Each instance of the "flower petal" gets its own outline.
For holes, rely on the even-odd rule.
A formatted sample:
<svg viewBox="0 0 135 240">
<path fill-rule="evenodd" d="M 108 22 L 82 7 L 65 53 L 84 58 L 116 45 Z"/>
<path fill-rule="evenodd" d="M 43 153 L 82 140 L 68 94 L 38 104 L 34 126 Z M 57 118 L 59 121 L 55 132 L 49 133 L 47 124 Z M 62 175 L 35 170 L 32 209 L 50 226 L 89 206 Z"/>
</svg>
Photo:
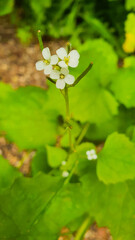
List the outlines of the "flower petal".
<svg viewBox="0 0 135 240">
<path fill-rule="evenodd" d="M 57 55 L 53 55 L 52 57 L 51 55 L 51 59 L 50 64 L 52 65 L 56 65 L 58 62 L 58 56 Z"/>
<path fill-rule="evenodd" d="M 90 154 L 96 154 L 95 150 L 93 148 L 91 151 L 90 149 Z"/>
<path fill-rule="evenodd" d="M 60 71 L 60 73 L 65 75 L 66 76 L 69 72 L 68 68 L 62 68 Z"/>
<path fill-rule="evenodd" d="M 57 70 L 52 70 L 50 74 L 50 78 L 55 79 L 59 79 L 60 72 Z"/>
<path fill-rule="evenodd" d="M 51 56 L 50 51 L 48 47 L 47 47 L 42 50 L 42 54 L 44 58 L 44 59 L 49 60 Z"/>
<path fill-rule="evenodd" d="M 69 74 L 65 76 L 64 81 L 68 84 L 70 85 L 74 83 L 75 79 L 76 78 L 72 75 Z"/>
<path fill-rule="evenodd" d="M 35 66 L 36 64 L 36 69 L 39 70 L 43 70 L 45 67 L 45 63 L 43 61 L 40 61 L 36 62 Z"/>
<path fill-rule="evenodd" d="M 67 55 L 71 57 L 69 58 L 76 59 L 78 60 L 80 57 L 80 55 L 77 50 L 73 50 Z"/>
<path fill-rule="evenodd" d="M 73 68 L 77 67 L 79 63 L 78 59 L 76 59 L 70 58 L 69 61 L 68 65 Z"/>
<path fill-rule="evenodd" d="M 52 69 L 52 65 L 46 65 L 44 70 L 44 74 L 49 75 L 51 73 Z"/>
<path fill-rule="evenodd" d="M 90 153 L 89 149 L 87 152 L 86 150 L 86 154 L 89 155 Z"/>
<path fill-rule="evenodd" d="M 68 66 L 64 61 L 60 61 L 58 64 L 59 66 L 63 68 L 67 68 Z"/>
<path fill-rule="evenodd" d="M 93 159 L 97 159 L 97 155 L 95 155 L 97 154 L 93 155 Z"/>
<path fill-rule="evenodd" d="M 78 61 L 80 56 L 77 50 L 72 50 L 69 54 L 68 56 L 70 57 L 69 60 L 68 66 L 69 64 L 69 66 L 74 68 L 78 66 L 79 62 L 80 61 Z"/>
<path fill-rule="evenodd" d="M 88 156 L 88 160 L 92 160 L 93 158 L 90 156 Z"/>
<path fill-rule="evenodd" d="M 59 89 L 64 89 L 65 88 L 65 84 L 64 80 L 62 80 L 58 79 L 56 83 L 56 87 Z"/>
<path fill-rule="evenodd" d="M 66 57 L 67 57 L 67 53 L 65 49 L 66 48 L 62 48 L 62 47 L 56 51 L 57 54 L 59 58 L 63 60 L 65 56 Z"/>
<path fill-rule="evenodd" d="M 63 171 L 62 173 L 62 177 L 66 178 L 67 177 L 69 176 L 69 172 L 67 171 Z"/>
<path fill-rule="evenodd" d="M 62 161 L 61 164 L 61 165 L 65 166 L 63 165 L 66 165 L 66 161 Z"/>
</svg>

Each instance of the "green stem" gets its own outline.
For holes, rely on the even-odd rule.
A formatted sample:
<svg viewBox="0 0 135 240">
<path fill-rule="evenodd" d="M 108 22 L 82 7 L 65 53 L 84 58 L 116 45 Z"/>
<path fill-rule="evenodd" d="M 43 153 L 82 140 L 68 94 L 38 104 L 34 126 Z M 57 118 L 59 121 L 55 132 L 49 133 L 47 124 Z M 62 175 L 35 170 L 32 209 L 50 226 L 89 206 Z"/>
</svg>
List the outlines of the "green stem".
<svg viewBox="0 0 135 240">
<path fill-rule="evenodd" d="M 67 42 L 66 47 L 66 48 L 68 55 L 69 53 L 72 49 L 71 43 Z"/>
<path fill-rule="evenodd" d="M 74 239 L 75 240 L 82 240 L 84 235 L 88 228 L 91 222 L 91 219 L 89 215 L 84 221 L 80 227 Z"/>
<path fill-rule="evenodd" d="M 65 96 L 66 110 L 66 119 L 68 122 L 70 118 L 69 107 L 69 102 L 68 89 L 69 88 L 65 87 Z"/>
<path fill-rule="evenodd" d="M 77 161 L 76 159 L 73 165 L 72 169 L 67 179 L 65 180 L 64 185 L 68 184 L 70 181 L 70 180 L 72 177 L 75 171 L 76 167 L 78 163 L 78 159 Z"/>
<path fill-rule="evenodd" d="M 76 145 L 79 145 L 82 140 L 87 132 L 87 131 L 89 127 L 90 123 L 87 122 L 84 126 L 77 140 L 76 141 Z"/>
<path fill-rule="evenodd" d="M 66 121 L 69 122 L 70 118 L 69 104 L 68 89 L 69 88 L 65 87 L 65 95 L 64 95 L 66 106 Z M 69 141 L 69 145 L 71 151 L 72 149 L 72 139 L 71 130 L 68 126 Z"/>
<path fill-rule="evenodd" d="M 90 71 L 93 65 L 93 63 L 91 62 L 88 67 L 84 70 L 82 74 L 80 75 L 79 76 L 72 85 L 69 85 L 68 88 L 70 87 L 74 87 L 77 83 L 78 84 L 79 81 Z"/>
<path fill-rule="evenodd" d="M 40 47 L 41 51 L 45 48 L 44 47 L 41 35 L 41 31 L 39 29 L 37 33 L 37 34 Z"/>
<path fill-rule="evenodd" d="M 83 128 L 79 137 L 78 138 L 74 147 L 80 143 L 85 135 L 88 129 L 89 125 L 89 123 L 86 123 Z M 73 166 L 69 175 L 67 179 L 65 180 L 64 185 L 68 183 L 69 183 L 69 182 L 73 175 L 75 171 L 78 164 L 78 158 L 76 159 L 75 160 L 73 164 Z"/>
<path fill-rule="evenodd" d="M 47 81 L 48 80 L 54 84 L 56 84 L 56 82 L 49 77 L 47 77 Z"/>
</svg>

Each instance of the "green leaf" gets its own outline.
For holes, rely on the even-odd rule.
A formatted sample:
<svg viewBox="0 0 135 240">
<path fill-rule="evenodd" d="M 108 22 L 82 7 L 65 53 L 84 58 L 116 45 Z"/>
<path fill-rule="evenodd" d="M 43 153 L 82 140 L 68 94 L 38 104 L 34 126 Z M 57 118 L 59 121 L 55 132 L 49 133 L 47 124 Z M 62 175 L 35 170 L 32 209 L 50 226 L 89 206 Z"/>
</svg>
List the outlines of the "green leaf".
<svg viewBox="0 0 135 240">
<path fill-rule="evenodd" d="M 14 4 L 14 0 L 7 0 L 5 1 L 1 0 L 0 3 L 0 16 L 1 16 L 11 13 L 13 9 Z"/>
<path fill-rule="evenodd" d="M 134 143 L 135 143 L 135 125 L 132 125 L 130 129 L 128 130 L 131 130 L 131 138 Z"/>
<path fill-rule="evenodd" d="M 93 65 L 92 69 L 89 74 L 89 82 L 95 82 L 99 83 L 101 87 L 105 87 L 113 80 L 113 76 L 117 71 L 117 64 L 118 58 L 111 45 L 102 39 L 96 39 L 87 41 L 83 44 L 81 44 L 78 50 L 80 54 L 79 65 L 78 67 L 74 69 L 70 69 L 75 75 L 76 77 L 84 71 L 88 65 L 93 61 Z M 85 78 L 82 80 L 80 80 L 85 82 Z"/>
<path fill-rule="evenodd" d="M 99 141 L 101 142 L 106 140 L 107 136 L 116 131 L 120 133 L 125 133 L 128 127 L 129 127 L 135 123 L 135 110 L 133 109 L 126 109 L 123 105 L 121 106 L 120 106 L 118 115 L 116 116 L 114 116 L 110 119 L 102 123 L 97 125 L 95 124 L 90 124 L 89 128 L 86 135 L 86 138 L 90 140 L 88 141 Z"/>
<path fill-rule="evenodd" d="M 83 122 L 87 121 L 98 124 L 110 119 L 112 115 L 116 115 L 117 113 L 118 104 L 115 99 L 113 95 L 105 88 L 109 83 L 112 79 L 113 74 L 116 73 L 117 69 L 116 65 L 117 63 L 117 59 L 116 55 L 110 45 L 104 41 L 100 39 L 101 40 L 96 40 L 90 41 L 83 45 L 80 51 L 80 60 L 79 67 L 71 71 L 76 77 L 83 72 L 91 61 L 93 62 L 93 66 L 90 72 L 74 87 L 69 89 L 70 93 L 69 96 L 72 116 L 77 120 L 79 120 Z"/>
<path fill-rule="evenodd" d="M 135 1 L 133 0 L 126 0 L 126 6 L 125 4 L 126 10 L 129 10 L 127 11 L 134 9 L 135 11 Z"/>
<path fill-rule="evenodd" d="M 39 238 L 39 234 L 34 236 L 32 228 L 36 228 L 37 221 L 38 221 L 45 210 L 48 204 L 53 198 L 56 193 L 61 186 L 61 179 L 41 174 L 32 179 L 26 178 L 20 178 L 16 180 L 12 187 L 3 193 L 0 197 L 0 238 L 3 239 L 45 239 L 43 238 Z M 45 226 L 43 224 L 41 227 L 43 231 Z M 6 227 L 8 227 L 8 231 L 6 231 Z M 33 235 L 33 238 L 30 236 Z"/>
<path fill-rule="evenodd" d="M 16 36 L 18 37 L 22 44 L 30 44 L 30 43 L 32 40 L 32 34 L 30 30 L 30 27 L 28 26 L 23 27 L 25 26 L 21 27 L 20 26 L 17 30 Z"/>
<path fill-rule="evenodd" d="M 133 107 L 135 106 L 135 83 L 134 79 L 135 73 L 135 69 L 133 68 L 129 68 L 125 69 L 119 69 L 119 70 L 117 74 L 114 78 L 114 80 L 112 84 L 111 88 L 115 95 L 118 100 L 128 108 Z"/>
<path fill-rule="evenodd" d="M 126 68 L 131 67 L 135 69 L 135 57 L 133 56 L 128 56 L 130 57 L 126 57 L 124 60 L 124 67 Z"/>
<path fill-rule="evenodd" d="M 105 226 L 109 228 L 114 240 L 122 239 L 127 240 L 134 239 L 134 235 L 135 221 L 134 217 L 135 207 L 135 193 L 134 191 L 135 181 L 130 181 L 126 183 L 111 184 L 107 186 L 98 180 L 96 173 L 96 167 L 95 162 L 90 161 L 88 171 L 80 178 L 81 183 L 68 184 L 62 187 L 62 181 L 58 178 L 40 174 L 32 179 L 26 178 L 20 178 L 16 180 L 12 187 L 1 194 L 0 199 L 0 238 L 5 239 L 32 240 L 30 239 L 44 240 L 45 236 L 49 240 L 57 240 L 60 233 L 61 227 L 68 226 L 75 220 L 80 219 L 85 213 L 90 214 L 91 218 L 95 220 L 99 226 Z"/>
<path fill-rule="evenodd" d="M 5 188 L 11 186 L 9 185 L 13 185 L 12 184 L 16 178 L 22 175 L 19 171 L 9 164 L 8 160 L 4 159 L 1 155 L 0 157 L 0 191 Z"/>
<path fill-rule="evenodd" d="M 71 222 L 75 219 L 83 215 L 86 210 L 85 200 L 81 191 L 80 187 L 80 183 L 76 184 L 70 184 L 62 188 L 62 181 L 58 178 L 41 174 L 31 179 L 26 178 L 21 178 L 17 180 L 14 184 L 9 190 L 4 192 L 0 197 L 0 238 L 7 239 L 31 239 L 44 240 L 45 235 L 48 240 L 57 240 L 60 233 L 61 228 L 65 226 Z M 5 227 L 8 227 L 8 231 L 5 231 Z"/>
<path fill-rule="evenodd" d="M 117 110 L 118 104 L 112 94 L 107 91 L 96 84 L 88 83 L 89 79 L 87 78 L 88 79 L 85 78 L 83 82 L 82 82 L 74 89 L 70 90 L 70 100 L 72 108 L 71 109 L 73 117 L 77 120 L 79 120 L 83 122 L 88 121 L 92 123 L 100 124 L 106 120 L 108 120 L 113 116 L 111 115 L 115 115 L 118 113 Z M 78 108 L 75 106 L 79 106 Z"/>
<path fill-rule="evenodd" d="M 56 147 L 48 146 L 46 147 L 47 151 L 48 163 L 50 166 L 54 168 L 59 166 L 60 164 L 61 166 L 62 161 L 65 161 L 67 156 L 66 150 L 65 152 L 63 149 Z"/>
<path fill-rule="evenodd" d="M 43 146 L 47 143 L 50 144 L 54 144 L 56 140 L 56 134 L 57 118 L 59 111 L 55 106 L 55 102 L 52 95 L 52 99 L 48 101 L 48 92 L 40 88 L 32 87 L 21 88 L 17 90 L 14 90 L 7 85 L 0 83 L 0 110 L 1 114 L 0 123 L 0 130 L 6 132 L 6 135 L 9 140 L 15 142 L 20 148 L 25 149 L 31 149 L 35 148 L 36 149 Z M 59 100 L 63 99 L 59 93 Z"/>
<path fill-rule="evenodd" d="M 127 16 L 127 20 L 125 22 L 125 41 L 123 45 L 123 48 L 125 52 L 130 53 L 134 53 L 135 49 L 135 31 L 134 27 L 135 23 L 135 14 L 133 13 L 129 13 Z"/>
<path fill-rule="evenodd" d="M 135 166 L 135 144 L 131 142 L 130 141 L 124 134 L 112 133 L 107 139 L 104 147 L 100 153 L 98 158 L 97 171 L 98 176 L 100 180 L 107 184 L 110 183 L 115 183 L 124 181 L 130 179 L 134 179 L 135 177 L 135 170 L 134 172 Z"/>
<path fill-rule="evenodd" d="M 87 174 L 83 176 L 81 180 L 83 184 L 83 189 L 85 193 L 85 198 L 87 202 L 86 204 L 89 204 L 89 210 L 90 216 L 93 216 L 98 225 L 102 227 L 106 226 L 110 229 L 113 240 L 129 240 L 134 239 L 135 220 L 134 216 L 135 208 L 135 181 L 131 181 L 132 185 L 130 187 L 127 183 L 129 182 L 115 184 L 111 184 L 107 186 L 100 182 L 97 177 L 95 173 L 95 167 L 92 163 L 91 167 L 91 171 Z"/>
<path fill-rule="evenodd" d="M 129 13 L 127 17 L 127 19 L 125 23 L 125 29 L 126 33 L 130 33 L 135 34 L 134 23 L 135 25 L 135 14 L 133 13 Z"/>
<path fill-rule="evenodd" d="M 101 35 L 100 36 L 104 39 L 108 40 L 109 43 L 110 41 L 112 45 L 115 44 L 115 40 L 113 36 L 110 32 L 106 25 L 97 18 L 95 18 L 92 16 L 90 16 L 89 12 L 86 12 L 86 14 L 82 15 L 82 19 L 83 17 L 84 19 L 89 25 L 90 31 L 91 31 L 97 35 L 97 33 Z"/>
<path fill-rule="evenodd" d="M 41 172 L 48 173 L 50 169 L 50 168 L 47 161 L 47 153 L 45 148 L 40 148 L 36 153 L 36 154 L 32 160 L 31 169 L 32 167 L 32 175 L 36 175 L 37 173 L 41 171 Z"/>
<path fill-rule="evenodd" d="M 80 183 L 76 184 L 70 184 L 63 188 L 63 191 L 60 191 L 52 202 L 50 206 L 47 210 L 42 216 L 40 220 L 37 224 L 36 229 L 35 229 L 34 225 L 32 230 L 33 238 L 37 233 L 39 237 L 39 238 L 44 240 L 44 236 L 48 236 L 47 237 L 48 240 L 57 240 L 60 234 L 60 229 L 61 231 L 62 227 L 66 226 L 75 219 L 81 216 L 86 212 L 87 208 L 87 207 L 83 193 L 80 187 L 81 187 Z"/>
</svg>

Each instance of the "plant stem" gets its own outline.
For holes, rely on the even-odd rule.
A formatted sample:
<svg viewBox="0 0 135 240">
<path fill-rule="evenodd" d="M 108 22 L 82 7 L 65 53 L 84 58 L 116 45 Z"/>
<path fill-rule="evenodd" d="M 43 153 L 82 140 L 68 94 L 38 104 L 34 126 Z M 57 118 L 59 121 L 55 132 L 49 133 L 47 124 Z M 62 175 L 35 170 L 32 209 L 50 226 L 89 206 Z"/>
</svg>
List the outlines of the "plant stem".
<svg viewBox="0 0 135 240">
<path fill-rule="evenodd" d="M 66 121 L 69 122 L 70 118 L 69 104 L 68 89 L 69 88 L 65 87 L 65 95 L 64 95 L 66 106 Z M 71 130 L 68 126 L 69 141 L 69 145 L 71 151 L 72 149 L 72 141 Z"/>
<path fill-rule="evenodd" d="M 67 179 L 65 180 L 64 185 L 68 184 L 70 181 L 70 180 L 72 177 L 76 169 L 77 163 L 78 165 L 78 161 L 76 159 L 73 165 L 73 167 Z"/>
<path fill-rule="evenodd" d="M 54 84 L 56 84 L 56 82 L 52 79 L 49 77 L 47 77 L 47 81 L 48 80 Z"/>
<path fill-rule="evenodd" d="M 69 53 L 72 49 L 71 43 L 67 42 L 66 47 L 66 48 L 68 55 Z"/>
<path fill-rule="evenodd" d="M 73 84 L 68 86 L 68 89 L 70 87 L 74 87 L 75 85 L 79 83 L 79 82 L 91 69 L 93 65 L 92 61 L 86 69 L 85 69 L 81 75 L 79 75 Z"/>
<path fill-rule="evenodd" d="M 87 122 L 84 126 L 82 130 L 80 135 L 77 140 L 75 146 L 79 144 L 82 140 L 86 133 L 90 124 Z M 74 173 L 76 169 L 76 167 L 78 163 L 78 158 L 76 159 L 75 160 L 73 164 L 73 166 L 69 175 L 67 179 L 65 180 L 64 185 L 68 184 Z"/>
<path fill-rule="evenodd" d="M 41 51 L 44 49 L 43 43 L 41 35 L 41 31 L 39 29 L 37 33 L 37 34 L 40 47 Z"/>
<path fill-rule="evenodd" d="M 86 133 L 89 127 L 90 123 L 87 122 L 84 126 L 77 140 L 76 141 L 76 145 L 79 145 Z"/>
<path fill-rule="evenodd" d="M 69 107 L 69 100 L 68 93 L 68 89 L 69 88 L 65 87 L 65 96 L 66 110 L 66 119 L 68 122 L 70 118 Z"/>
<path fill-rule="evenodd" d="M 91 222 L 91 219 L 89 215 L 84 221 L 80 227 L 74 239 L 75 240 L 82 240 L 84 235 L 88 228 Z"/>
</svg>

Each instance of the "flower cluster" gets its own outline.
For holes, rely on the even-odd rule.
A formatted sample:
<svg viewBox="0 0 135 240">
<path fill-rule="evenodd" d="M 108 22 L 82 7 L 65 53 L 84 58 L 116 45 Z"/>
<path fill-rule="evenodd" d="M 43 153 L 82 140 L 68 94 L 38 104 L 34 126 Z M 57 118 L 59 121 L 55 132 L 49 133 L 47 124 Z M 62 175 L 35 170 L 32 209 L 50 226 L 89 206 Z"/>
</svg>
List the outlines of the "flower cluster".
<svg viewBox="0 0 135 240">
<path fill-rule="evenodd" d="M 62 173 L 62 177 L 66 178 L 67 177 L 69 176 L 69 172 L 67 171 L 63 171 Z"/>
<path fill-rule="evenodd" d="M 42 53 L 44 60 L 43 60 L 36 62 L 36 69 L 39 70 L 44 70 L 44 74 L 48 75 L 52 80 L 56 80 L 56 87 L 59 89 L 64 89 L 66 85 L 66 84 L 71 85 L 74 83 L 75 79 L 75 78 L 73 75 L 69 74 L 69 71 L 68 66 L 73 68 L 77 67 L 79 63 L 79 58 L 80 56 L 77 50 L 71 50 L 69 53 L 63 48 L 62 47 L 56 51 L 56 55 L 51 55 L 50 51 L 48 47 L 47 47 L 42 50 Z"/>
<path fill-rule="evenodd" d="M 86 152 L 86 153 L 88 160 L 93 160 L 97 159 L 97 155 L 95 150 L 93 149 Z"/>
</svg>

